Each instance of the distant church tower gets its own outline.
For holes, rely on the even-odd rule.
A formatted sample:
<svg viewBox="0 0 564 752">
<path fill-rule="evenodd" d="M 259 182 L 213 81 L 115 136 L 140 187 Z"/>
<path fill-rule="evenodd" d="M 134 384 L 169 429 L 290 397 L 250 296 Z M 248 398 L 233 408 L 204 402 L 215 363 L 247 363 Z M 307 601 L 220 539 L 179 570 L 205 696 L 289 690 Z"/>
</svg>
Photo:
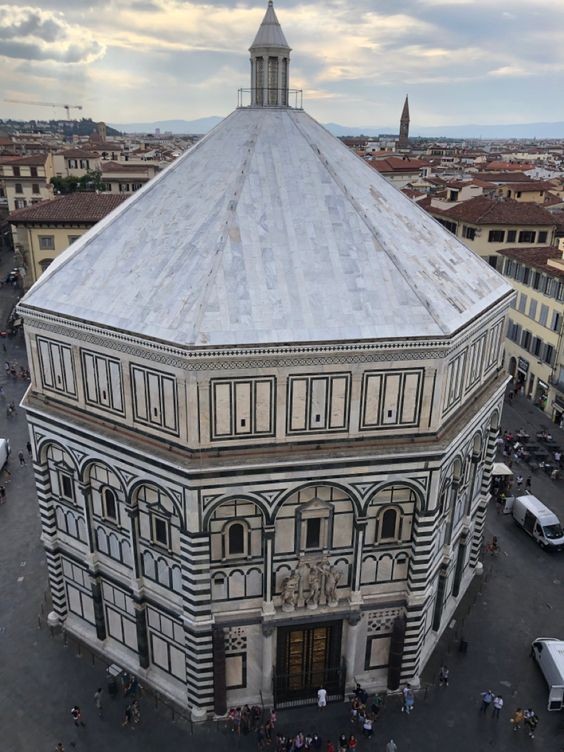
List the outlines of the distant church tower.
<svg viewBox="0 0 564 752">
<path fill-rule="evenodd" d="M 399 139 L 398 144 L 399 148 L 408 148 L 410 118 L 409 111 L 408 97 L 406 97 L 400 120 L 400 126 Z"/>
<path fill-rule="evenodd" d="M 253 43 L 249 49 L 251 56 L 251 72 L 252 106 L 288 106 L 289 66 L 291 48 L 289 47 L 273 7 L 273 1 L 269 0 L 267 10 Z"/>
</svg>

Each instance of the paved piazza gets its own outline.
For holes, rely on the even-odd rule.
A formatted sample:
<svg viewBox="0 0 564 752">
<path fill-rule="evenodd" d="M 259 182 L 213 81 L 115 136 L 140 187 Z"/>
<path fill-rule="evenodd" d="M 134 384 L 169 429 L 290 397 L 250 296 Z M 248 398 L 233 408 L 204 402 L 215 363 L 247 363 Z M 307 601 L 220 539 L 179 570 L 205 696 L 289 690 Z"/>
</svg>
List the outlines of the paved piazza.
<svg viewBox="0 0 564 752">
<path fill-rule="evenodd" d="M 528 656 L 530 641 L 538 635 L 564 637 L 564 555 L 547 555 L 513 524 L 509 517 L 497 516 L 492 504 L 487 523 L 487 538 L 497 534 L 503 552 L 497 557 L 486 556 L 484 577 L 470 589 L 427 667 L 424 678 L 428 686 L 419 692 L 413 714 L 405 718 L 397 697 L 390 698 L 380 716 L 371 743 L 360 738 L 359 749 L 382 750 L 390 736 L 398 743 L 398 752 L 442 750 L 466 751 L 524 749 L 560 750 L 564 745 L 564 715 L 546 712 L 547 691 L 543 678 Z M 1 668 L 0 701 L 1 752 L 51 752 L 61 740 L 66 750 L 99 751 L 206 749 L 256 750 L 255 736 L 234 738 L 223 723 L 192 727 L 148 694 L 141 699 L 142 723 L 134 732 L 120 726 L 126 701 L 120 697 L 113 701 L 105 694 L 104 719 L 96 718 L 93 695 L 98 686 L 105 687 L 105 665 L 71 642 L 65 647 L 62 636 L 51 637 L 45 623 L 47 578 L 30 463 L 20 467 L 17 452 L 25 448 L 27 433 L 22 409 L 9 420 L 1 404 L 1 435 L 8 435 L 12 443 L 11 481 L 7 483 L 7 503 L 0 507 L 0 664 Z M 278 727 L 286 734 L 318 730 L 324 740 L 352 731 L 347 706 L 338 704 L 321 716 L 316 708 L 280 711 Z M 516 429 L 523 426 L 532 433 L 539 426 L 549 427 L 564 446 L 564 433 L 528 402 L 522 399 L 505 406 L 503 428 Z M 564 480 L 555 483 L 542 473 L 533 476 L 533 491 L 564 519 Z M 536 738 L 530 741 L 523 731 L 513 735 L 508 718 L 515 706 L 533 707 L 541 717 Z M 478 715 L 479 691 L 490 688 L 504 696 L 505 706 L 500 722 Z M 8 400 L 21 400 L 26 384 L 6 377 L 3 368 L 0 378 Z M 22 339 L 4 340 L 8 360 L 25 361 Z M 437 668 L 444 659 L 452 670 L 449 689 L 436 687 Z M 3 321 L 17 293 L 9 288 L 0 289 L 0 311 Z M 84 729 L 74 729 L 69 710 L 74 703 L 81 705 L 87 725 Z M 462 628 L 469 652 L 461 655 L 456 646 Z M 11 257 L 0 257 L 2 273 L 11 266 Z"/>
</svg>

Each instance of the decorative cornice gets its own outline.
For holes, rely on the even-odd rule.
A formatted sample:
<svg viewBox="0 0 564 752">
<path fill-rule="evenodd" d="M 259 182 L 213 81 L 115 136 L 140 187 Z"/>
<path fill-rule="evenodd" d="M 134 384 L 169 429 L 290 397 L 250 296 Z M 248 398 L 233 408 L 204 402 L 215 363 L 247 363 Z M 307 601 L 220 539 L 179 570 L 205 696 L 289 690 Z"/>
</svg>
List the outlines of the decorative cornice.
<svg viewBox="0 0 564 752">
<path fill-rule="evenodd" d="M 24 304 L 17 307 L 19 314 L 33 327 L 109 349 L 126 353 L 137 357 L 188 370 L 232 369 L 291 366 L 377 362 L 382 361 L 435 359 L 444 358 L 452 344 L 448 339 L 414 340 L 391 340 L 363 343 L 265 346 L 198 350 L 177 347 L 109 329 L 102 329 L 89 324 L 60 317 L 28 308 Z"/>
</svg>

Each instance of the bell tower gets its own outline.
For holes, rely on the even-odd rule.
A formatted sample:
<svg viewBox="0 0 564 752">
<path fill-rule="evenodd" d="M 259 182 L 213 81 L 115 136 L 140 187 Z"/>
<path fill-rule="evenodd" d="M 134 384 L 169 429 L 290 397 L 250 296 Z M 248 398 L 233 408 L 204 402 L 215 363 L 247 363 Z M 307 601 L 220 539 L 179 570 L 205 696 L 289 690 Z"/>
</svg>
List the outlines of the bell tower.
<svg viewBox="0 0 564 752">
<path fill-rule="evenodd" d="M 286 40 L 273 7 L 273 1 L 269 0 L 266 13 L 255 38 L 249 50 L 251 54 L 251 107 L 288 107 L 290 48 Z"/>
<path fill-rule="evenodd" d="M 400 124 L 399 139 L 398 144 L 399 148 L 408 148 L 409 132 L 410 119 L 408 99 L 407 95 L 405 101 L 400 120 Z"/>
</svg>

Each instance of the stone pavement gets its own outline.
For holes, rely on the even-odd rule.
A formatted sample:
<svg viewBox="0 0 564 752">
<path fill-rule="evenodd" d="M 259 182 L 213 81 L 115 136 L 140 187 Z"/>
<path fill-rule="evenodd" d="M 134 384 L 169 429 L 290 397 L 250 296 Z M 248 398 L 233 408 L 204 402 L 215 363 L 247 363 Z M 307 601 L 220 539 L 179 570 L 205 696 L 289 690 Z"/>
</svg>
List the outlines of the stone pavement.
<svg viewBox="0 0 564 752">
<path fill-rule="evenodd" d="M 547 690 L 542 676 L 529 657 L 530 642 L 538 635 L 564 637 L 564 555 L 544 553 L 507 516 L 497 515 L 492 506 L 488 519 L 488 536 L 497 534 L 502 552 L 496 557 L 486 556 L 484 573 L 464 599 L 426 669 L 413 713 L 408 718 L 400 712 L 399 697 L 390 697 L 380 715 L 372 741 L 359 738 L 359 752 L 384 751 L 386 741 L 393 736 L 400 752 L 508 750 L 534 749 L 558 752 L 564 745 L 564 713 L 547 713 Z M 106 694 L 103 719 L 96 718 L 93 695 L 98 686 L 105 687 L 105 665 L 70 641 L 65 648 L 62 636 L 51 637 L 44 620 L 48 608 L 45 560 L 39 540 L 39 526 L 31 466 L 20 467 L 16 455 L 28 439 L 23 411 L 8 421 L 0 404 L 0 434 L 10 436 L 13 452 L 7 502 L 0 510 L 0 752 L 52 752 L 58 740 L 64 742 L 66 751 L 99 752 L 205 750 L 256 750 L 255 736 L 235 737 L 223 722 L 192 727 L 149 694 L 141 698 L 142 724 L 133 731 L 120 726 L 126 701 L 120 697 L 112 701 Z M 286 734 L 316 729 L 325 740 L 353 732 L 346 704 L 332 704 L 323 712 L 314 707 L 280 711 L 278 727 Z M 532 434 L 539 426 L 550 427 L 549 419 L 524 399 L 505 407 L 503 428 L 516 429 L 524 425 Z M 555 483 L 542 473 L 533 476 L 533 491 L 564 518 L 564 481 Z M 513 734 L 509 721 L 511 711 L 517 706 L 532 706 L 541 717 L 536 738 L 531 741 L 522 731 Z M 488 688 L 503 694 L 506 704 L 499 721 L 478 714 L 480 692 Z M 9 399 L 20 400 L 27 384 L 4 377 L 3 368 L 0 377 Z M 24 362 L 23 342 L 19 339 L 6 341 L 8 359 Z M 449 688 L 436 687 L 438 667 L 444 660 L 452 669 Z M 74 703 L 80 704 L 87 724 L 83 730 L 74 728 L 69 711 Z M 468 652 L 462 655 L 457 648 L 460 635 L 468 642 Z M 550 430 L 564 444 L 564 432 L 553 425 Z M 13 291 L 0 288 L 0 307 L 5 304 L 4 295 Z M 0 257 L 0 273 L 5 263 L 9 268 L 11 259 Z"/>
</svg>

